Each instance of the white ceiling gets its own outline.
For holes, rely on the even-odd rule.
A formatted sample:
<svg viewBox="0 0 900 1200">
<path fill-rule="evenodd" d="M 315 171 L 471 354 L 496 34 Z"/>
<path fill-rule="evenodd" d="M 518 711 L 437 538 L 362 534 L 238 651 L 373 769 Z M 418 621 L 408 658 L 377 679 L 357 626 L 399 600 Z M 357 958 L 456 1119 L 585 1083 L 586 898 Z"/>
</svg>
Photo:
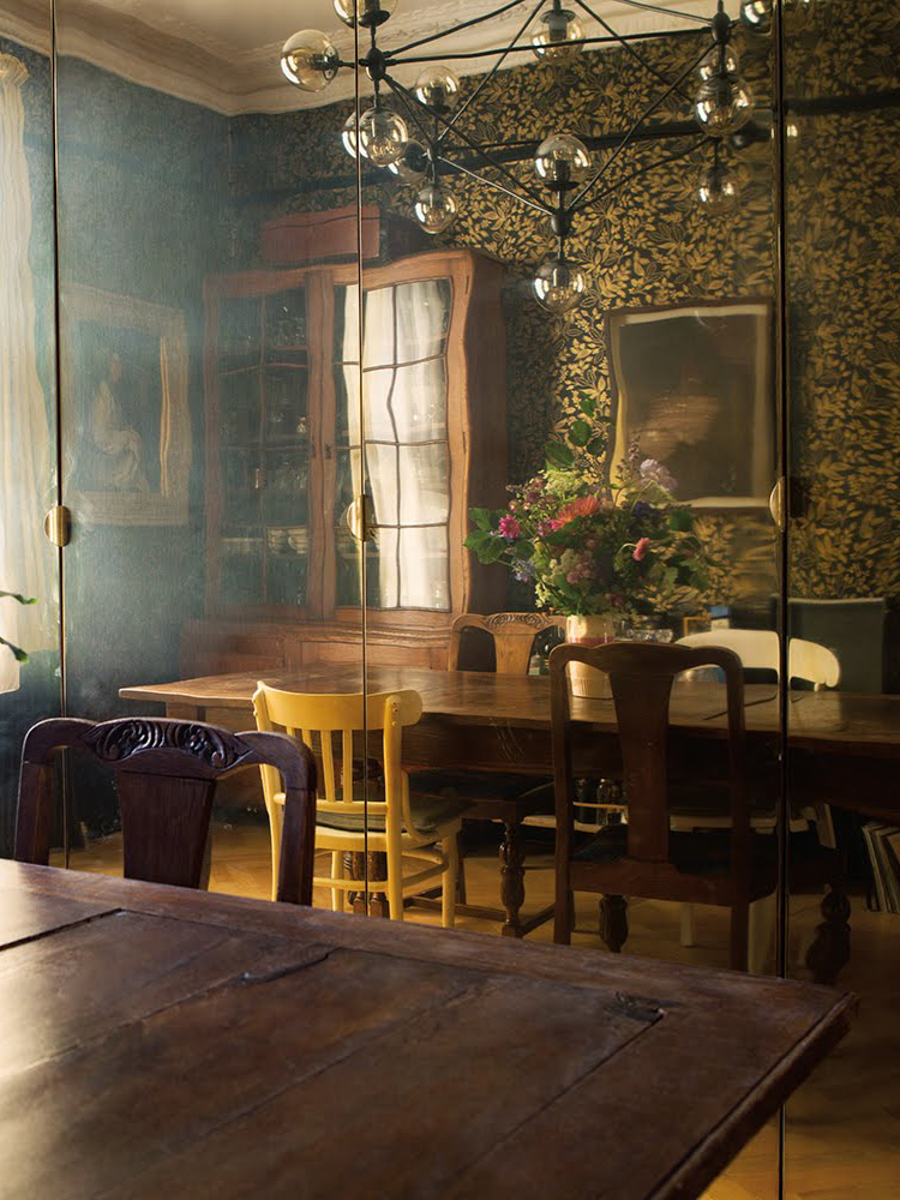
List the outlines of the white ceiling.
<svg viewBox="0 0 900 1200">
<path fill-rule="evenodd" d="M 250 111 L 279 112 L 330 103 L 353 95 L 353 72 L 345 71 L 324 91 L 311 96 L 288 85 L 279 71 L 279 50 L 285 39 L 298 29 L 315 28 L 330 34 L 344 58 L 353 58 L 353 33 L 337 19 L 331 0 L 56 0 L 59 53 L 75 55 L 139 83 L 162 90 L 229 115 Z M 396 11 L 381 33 L 384 46 L 403 44 L 499 7 L 500 0 L 397 0 Z M 673 16 L 636 10 L 617 0 L 594 0 L 590 7 L 622 33 L 685 27 L 686 21 L 676 19 L 679 11 L 709 16 L 715 11 L 715 0 L 655 0 Z M 535 0 L 523 0 L 507 13 L 428 47 L 435 52 L 469 52 L 504 45 L 522 25 Z M 38 49 L 47 49 L 50 0 L 0 0 L 0 33 Z M 475 73 L 489 69 L 493 59 L 453 63 L 459 73 Z M 589 35 L 603 32 L 579 13 Z M 406 68 L 406 82 L 411 82 L 421 66 Z M 739 0 L 730 0 L 726 6 L 733 14 Z"/>
</svg>

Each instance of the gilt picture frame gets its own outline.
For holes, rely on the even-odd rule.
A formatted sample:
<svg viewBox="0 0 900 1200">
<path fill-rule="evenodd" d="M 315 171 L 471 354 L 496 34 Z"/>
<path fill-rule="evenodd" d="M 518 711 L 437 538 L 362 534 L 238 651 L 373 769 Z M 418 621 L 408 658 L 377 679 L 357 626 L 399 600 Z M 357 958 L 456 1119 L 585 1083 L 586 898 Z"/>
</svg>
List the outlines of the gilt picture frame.
<svg viewBox="0 0 900 1200">
<path fill-rule="evenodd" d="M 771 302 L 764 299 L 692 301 L 666 307 L 620 308 L 607 313 L 606 328 L 611 391 L 612 451 L 608 458 L 608 472 L 611 483 L 634 445 L 642 459 L 652 458 L 664 463 L 677 482 L 677 499 L 700 508 L 757 510 L 766 506 L 776 475 L 776 421 L 773 361 L 773 318 Z"/>
<path fill-rule="evenodd" d="M 188 388 L 188 355 L 186 321 L 182 310 L 81 285 L 71 285 L 62 291 L 62 371 L 64 444 L 73 447 L 65 465 L 67 502 L 76 520 L 87 524 L 156 526 L 179 525 L 188 522 L 189 480 L 192 454 Z"/>
</svg>

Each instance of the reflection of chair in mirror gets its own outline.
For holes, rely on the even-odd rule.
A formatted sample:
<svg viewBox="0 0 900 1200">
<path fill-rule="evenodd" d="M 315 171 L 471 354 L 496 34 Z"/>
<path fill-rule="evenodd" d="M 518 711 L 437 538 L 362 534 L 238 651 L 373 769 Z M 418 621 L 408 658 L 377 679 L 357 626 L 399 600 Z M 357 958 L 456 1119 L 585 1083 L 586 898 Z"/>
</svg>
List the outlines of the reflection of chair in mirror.
<svg viewBox="0 0 900 1200">
<path fill-rule="evenodd" d="M 744 670 L 766 671 L 774 674 L 776 681 L 780 678 L 779 635 L 775 631 L 725 628 L 689 635 L 681 639 L 679 644 L 696 647 L 721 646 L 734 651 L 740 659 Z M 841 666 L 835 654 L 825 646 L 798 638 L 789 641 L 788 666 L 790 680 L 811 684 L 816 691 L 837 687 L 841 679 Z M 751 969 L 761 969 L 766 960 L 774 932 L 775 916 L 774 900 L 764 909 L 751 909 Z M 791 814 L 790 829 L 791 834 L 804 834 L 814 824 L 819 842 L 824 846 L 836 847 L 831 813 L 826 804 Z M 679 811 L 672 819 L 672 828 L 723 827 L 728 824 L 728 817 Z M 751 805 L 751 827 L 757 830 L 775 831 L 776 822 L 774 796 L 769 802 Z M 695 943 L 693 912 L 687 904 L 682 911 L 682 945 L 689 946 Z"/>
<path fill-rule="evenodd" d="M 500 851 L 501 875 L 501 900 L 506 914 L 483 909 L 478 910 L 482 916 L 504 919 L 503 934 L 521 937 L 548 919 L 553 909 L 546 909 L 523 923 L 518 915 L 524 899 L 524 858 L 520 843 L 519 831 L 523 818 L 552 806 L 549 783 L 521 773 L 460 770 L 416 771 L 412 776 L 413 785 L 457 798 L 466 805 L 464 816 L 467 820 L 498 821 L 503 824 L 504 836 Z M 536 613 L 504 613 L 483 616 L 467 612 L 457 617 L 452 626 L 448 657 L 448 670 L 497 672 L 503 674 L 527 674 L 542 634 L 564 627 L 565 618 Z"/>
<path fill-rule="evenodd" d="M 608 948 L 618 952 L 627 939 L 626 896 L 712 904 L 731 908 L 730 961 L 735 970 L 747 967 L 748 912 L 750 902 L 775 891 L 777 880 L 777 847 L 775 841 L 751 832 L 746 794 L 743 674 L 739 658 L 729 650 L 633 643 L 615 643 L 594 648 L 572 645 L 555 648 L 550 657 L 552 726 L 557 832 L 555 941 L 570 942 L 574 891 L 584 890 L 603 893 L 600 905 L 601 936 Z M 678 833 L 670 829 L 668 762 L 669 704 L 673 682 L 681 671 L 708 665 L 717 666 L 726 676 L 730 775 L 722 793 L 731 821 L 729 829 Z M 586 844 L 575 846 L 573 822 L 572 735 L 566 665 L 574 661 L 608 672 L 612 687 L 623 766 L 628 824 L 603 828 Z"/>
<path fill-rule="evenodd" d="M 307 695 L 277 690 L 260 683 L 252 701 L 258 727 L 267 731 L 279 726 L 321 757 L 321 797 L 317 805 L 316 849 L 332 851 L 332 875 L 313 879 L 316 886 L 331 888 L 334 909 L 343 910 L 346 892 L 387 892 L 391 919 L 402 919 L 404 897 L 424 890 L 436 881 L 442 882 L 442 917 L 444 926 L 453 927 L 457 869 L 457 837 L 463 804 L 410 791 L 408 776 L 401 766 L 402 729 L 419 721 L 422 700 L 415 691 L 379 694 Z M 383 783 L 369 782 L 369 800 L 364 799 L 364 782 L 354 779 L 354 734 L 361 736 L 364 729 L 383 732 Z M 273 878 L 277 878 L 283 801 L 275 775 L 262 766 L 263 791 L 270 824 Z M 357 859 L 374 852 L 386 853 L 387 879 L 365 879 L 365 865 Z M 340 735 L 340 753 L 335 760 L 334 735 Z M 354 868 L 351 875 L 345 875 L 348 857 Z"/>
<path fill-rule="evenodd" d="M 626 895 L 730 907 L 731 911 L 730 961 L 733 968 L 744 969 L 748 961 L 749 904 L 774 893 L 777 882 L 778 840 L 751 829 L 746 777 L 743 666 L 735 653 L 724 648 L 617 643 L 594 648 L 566 645 L 550 654 L 552 719 L 557 827 L 556 941 L 570 941 L 574 890 L 601 892 L 601 936 L 610 949 L 619 951 L 627 938 Z M 572 733 L 565 668 L 570 661 L 580 661 L 610 674 L 622 757 L 628 825 L 603 828 L 588 843 L 575 847 L 573 826 Z M 729 771 L 727 781 L 691 777 L 669 787 L 669 705 L 673 681 L 681 672 L 709 665 L 717 667 L 724 675 L 727 700 Z M 839 890 L 842 865 L 836 851 L 817 846 L 792 854 L 791 882 L 825 878 L 833 890 L 823 908 L 826 918 L 806 961 L 821 982 L 832 979 L 850 954 L 845 902 Z M 682 790 L 719 794 L 717 809 L 728 812 L 728 826 L 681 831 L 671 828 L 673 797 Z"/>
<path fill-rule="evenodd" d="M 239 768 L 264 764 L 283 801 L 278 835 L 283 854 L 272 899 L 308 905 L 312 903 L 316 769 L 312 754 L 280 734 L 251 731 L 237 734 L 198 722 L 150 718 L 127 718 L 98 723 L 72 718 L 54 718 L 35 725 L 26 736 L 23 749 L 15 841 L 16 860 L 47 865 L 49 855 L 54 794 L 55 752 L 64 749 L 83 751 L 115 771 L 122 824 L 124 877 L 184 887 L 204 886 L 209 874 L 209 827 L 217 779 Z"/>
</svg>

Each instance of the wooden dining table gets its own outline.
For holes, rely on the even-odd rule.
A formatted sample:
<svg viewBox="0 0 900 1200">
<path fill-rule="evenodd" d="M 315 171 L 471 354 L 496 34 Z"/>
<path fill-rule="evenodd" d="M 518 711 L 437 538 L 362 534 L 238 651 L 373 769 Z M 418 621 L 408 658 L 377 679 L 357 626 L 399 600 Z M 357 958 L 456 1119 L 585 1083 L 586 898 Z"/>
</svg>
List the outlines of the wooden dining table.
<svg viewBox="0 0 900 1200">
<path fill-rule="evenodd" d="M 697 1196 L 848 1030 L 855 997 L 811 985 L 553 946 L 535 945 L 4 861 L 0 864 L 0 1193 L 8 1197 L 106 1198 L 258 1197 L 312 1200 L 342 1191 L 376 1197 L 659 1200 Z"/>
<path fill-rule="evenodd" d="M 749 765 L 755 795 L 770 796 L 774 813 L 784 766 L 788 791 L 793 806 L 832 804 L 895 823 L 900 813 L 900 696 L 852 694 L 838 691 L 791 691 L 786 693 L 787 755 L 783 757 L 781 697 L 775 684 L 751 684 L 744 689 Z M 403 758 L 408 768 L 493 770 L 549 778 L 552 768 L 548 677 L 403 667 L 371 666 L 365 675 L 369 692 L 388 692 L 410 687 L 422 696 L 423 714 L 417 725 L 404 729 Z M 126 700 L 165 706 L 167 716 L 207 721 L 236 730 L 253 725 L 251 698 L 260 679 L 274 687 L 303 692 L 351 692 L 363 689 L 361 667 L 329 664 L 265 672 L 243 672 L 121 688 L 119 695 Z M 723 685 L 695 679 L 677 682 L 672 693 L 669 761 L 674 775 L 712 780 L 728 778 L 727 723 Z M 615 778 L 621 771 L 613 701 L 572 698 L 573 762 L 577 774 Z M 550 908 L 523 919 L 525 857 L 516 814 L 504 822 L 499 895 L 505 912 L 503 934 L 519 938 L 550 916 Z M 376 896 L 373 911 L 387 913 L 387 902 Z M 371 863 L 370 879 L 381 878 L 380 863 Z M 379 752 L 374 739 L 369 752 Z"/>
</svg>

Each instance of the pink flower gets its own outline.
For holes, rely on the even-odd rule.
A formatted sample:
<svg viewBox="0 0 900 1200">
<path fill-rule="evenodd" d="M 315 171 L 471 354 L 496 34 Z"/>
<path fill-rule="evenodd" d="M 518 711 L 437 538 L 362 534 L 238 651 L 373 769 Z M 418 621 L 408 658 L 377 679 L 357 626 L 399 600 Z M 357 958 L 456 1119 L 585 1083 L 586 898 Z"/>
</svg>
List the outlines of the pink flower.
<svg viewBox="0 0 900 1200">
<path fill-rule="evenodd" d="M 512 541 L 518 539 L 521 533 L 521 529 L 518 521 L 516 517 L 508 514 L 500 519 L 498 529 L 501 536 L 508 541 Z"/>
<path fill-rule="evenodd" d="M 645 536 L 639 539 L 635 546 L 632 557 L 637 562 L 642 561 L 651 543 L 651 539 Z"/>
</svg>

